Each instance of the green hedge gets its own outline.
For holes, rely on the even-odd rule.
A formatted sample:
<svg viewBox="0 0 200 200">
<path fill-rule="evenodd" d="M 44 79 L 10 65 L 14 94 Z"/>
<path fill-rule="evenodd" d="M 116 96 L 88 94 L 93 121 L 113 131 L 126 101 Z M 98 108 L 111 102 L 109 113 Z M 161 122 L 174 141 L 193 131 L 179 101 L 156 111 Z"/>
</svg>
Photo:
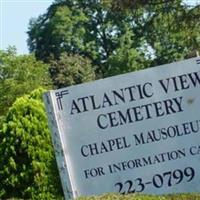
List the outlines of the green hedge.
<svg viewBox="0 0 200 200">
<path fill-rule="evenodd" d="M 40 89 L 35 90 L 30 94 L 17 99 L 8 112 L 4 122 L 0 131 L 0 199 L 8 199 L 12 198 L 41 200 L 62 199 L 62 191 L 59 177 L 50 136 L 49 127 L 48 129 L 47 119 L 42 100 L 42 95 L 44 91 L 41 87 Z"/>
<path fill-rule="evenodd" d="M 149 195 L 131 194 L 127 195 L 111 194 L 107 194 L 100 196 L 82 197 L 78 198 L 78 200 L 200 200 L 200 194 L 185 194 L 167 195 L 158 196 L 156 195 Z"/>
</svg>

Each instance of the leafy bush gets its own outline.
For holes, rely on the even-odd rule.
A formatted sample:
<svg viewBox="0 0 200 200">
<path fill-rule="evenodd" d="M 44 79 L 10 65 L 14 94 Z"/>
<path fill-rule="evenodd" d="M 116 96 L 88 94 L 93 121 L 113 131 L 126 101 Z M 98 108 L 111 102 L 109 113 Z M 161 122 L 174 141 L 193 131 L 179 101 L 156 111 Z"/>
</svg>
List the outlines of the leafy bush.
<svg viewBox="0 0 200 200">
<path fill-rule="evenodd" d="M 58 199 L 62 197 L 62 191 L 59 178 L 52 146 L 47 122 L 47 118 L 44 110 L 44 106 L 42 102 L 42 97 L 43 89 L 37 89 L 29 95 L 27 95 L 18 99 L 9 110 L 2 128 L 0 131 L 0 178 L 1 182 L 0 189 L 0 198 L 5 199 L 15 197 L 15 198 L 32 199 Z"/>
<path fill-rule="evenodd" d="M 63 53 L 59 59 L 60 60 L 55 60 L 51 62 L 52 66 L 50 67 L 50 71 L 52 79 L 54 84 L 57 88 L 66 87 L 72 85 L 78 84 L 89 81 L 95 80 L 95 73 L 94 69 L 91 64 L 91 62 L 89 59 L 82 57 L 78 55 L 69 55 L 65 53 Z"/>
<path fill-rule="evenodd" d="M 10 48 L 6 51 L 0 51 L 0 108 L 0 117 L 6 114 L 9 108 L 14 102 L 17 98 L 29 93 L 35 89 L 39 87 L 50 88 L 52 84 L 50 79 L 48 66 L 41 61 L 37 61 L 34 55 L 17 55 L 16 49 Z"/>
</svg>

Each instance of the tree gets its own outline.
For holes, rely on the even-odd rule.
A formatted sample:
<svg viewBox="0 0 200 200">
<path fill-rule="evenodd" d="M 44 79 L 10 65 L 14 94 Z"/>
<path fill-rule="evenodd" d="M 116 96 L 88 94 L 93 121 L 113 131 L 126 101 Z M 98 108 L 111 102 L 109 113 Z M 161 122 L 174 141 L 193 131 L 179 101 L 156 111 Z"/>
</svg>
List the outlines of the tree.
<svg viewBox="0 0 200 200">
<path fill-rule="evenodd" d="M 0 116 L 2 117 L 6 113 L 8 109 L 16 99 L 16 98 L 28 93 L 35 89 L 39 87 L 50 88 L 51 86 L 51 80 L 49 74 L 47 65 L 40 61 L 36 61 L 35 55 L 17 55 L 15 48 L 10 48 L 6 51 L 0 51 L 0 108 Z"/>
<path fill-rule="evenodd" d="M 119 39 L 120 44 L 118 48 L 115 51 L 108 59 L 109 67 L 106 72 L 106 76 L 111 76 L 134 71 L 140 70 L 144 68 L 149 66 L 149 63 L 146 58 L 145 60 L 145 55 L 143 54 L 135 48 L 132 47 L 131 42 L 131 41 L 134 37 L 136 41 L 136 39 L 135 36 L 131 30 L 127 29 L 125 34 L 120 38 Z"/>
<path fill-rule="evenodd" d="M 154 51 L 155 58 L 151 64 L 154 65 L 163 64 L 187 58 L 190 53 L 194 51 L 198 52 L 200 49 L 200 27 L 199 29 L 200 21 L 200 7 L 196 7 L 191 9 L 184 5 L 183 5 L 181 1 L 176 1 L 159 7 L 156 9 L 161 9 L 164 11 L 155 15 L 155 13 L 147 25 L 148 32 L 145 32 L 146 40 L 149 45 Z"/>
<path fill-rule="evenodd" d="M 137 9 L 141 7 L 148 6 L 152 6 L 165 4 L 171 2 L 175 0 L 102 0 L 102 4 L 107 7 L 109 7 L 114 10 L 119 11 L 135 9 Z"/>
<path fill-rule="evenodd" d="M 77 54 L 89 58 L 92 62 L 92 66 L 97 66 L 96 71 L 98 75 L 100 74 L 104 75 L 109 66 L 108 59 L 120 45 L 119 39 L 126 31 L 126 27 L 131 25 L 126 22 L 127 18 L 123 15 L 114 13 L 109 9 L 105 10 L 103 6 L 96 1 L 76 1 L 58 0 L 48 8 L 48 12 L 36 19 L 31 20 L 28 33 L 29 35 L 29 45 L 31 52 L 35 52 L 37 58 L 48 62 L 52 59 L 59 59 L 60 55 L 64 52 L 72 55 Z M 138 39 L 131 42 L 132 49 L 133 48 L 140 45 Z"/>
<path fill-rule="evenodd" d="M 60 5 L 54 4 L 50 7 L 48 12 L 46 14 L 42 15 L 37 19 L 32 19 L 30 22 L 30 31 L 28 31 L 29 37 L 28 43 L 30 47 L 31 52 L 35 52 L 37 58 L 42 60 L 47 61 L 60 58 L 61 53 L 66 51 L 72 53 L 79 53 L 83 47 L 85 31 L 84 24 L 87 20 L 87 18 L 84 14 L 80 9 L 76 10 L 77 9 L 70 9 L 70 7 L 66 6 L 62 3 Z"/>
<path fill-rule="evenodd" d="M 1 182 L 0 187 L 0 198 L 7 199 L 13 197 L 27 199 L 58 199 L 62 197 L 62 191 L 55 160 L 53 149 L 51 144 L 50 133 L 48 128 L 47 119 L 42 101 L 42 97 L 43 89 L 38 89 L 29 94 L 18 99 L 9 110 L 2 128 L 0 131 L 0 178 Z"/>
<path fill-rule="evenodd" d="M 65 53 L 63 53 L 59 59 L 51 62 L 50 72 L 54 84 L 57 88 L 66 87 L 71 85 L 78 84 L 89 81 L 95 80 L 95 72 L 93 67 L 92 69 L 91 61 L 78 55 L 69 55 Z"/>
<path fill-rule="evenodd" d="M 92 60 L 92 64 L 97 66 L 96 73 L 100 74 L 104 77 L 110 74 L 111 70 L 115 74 L 126 72 L 130 70 L 130 59 L 126 60 L 127 51 L 123 51 L 122 43 L 121 39 L 126 37 L 128 29 L 132 35 L 131 39 L 126 42 L 131 52 L 135 52 L 133 58 L 138 61 L 134 62 L 135 67 L 131 67 L 133 69 L 143 68 L 170 62 L 185 58 L 193 50 L 199 51 L 200 47 L 199 37 L 200 38 L 199 24 L 200 22 L 199 6 L 192 8 L 184 4 L 182 0 L 170 0 L 164 1 L 160 0 L 144 1 L 133 0 L 117 1 L 109 1 L 112 3 L 117 2 L 117 4 L 122 5 L 120 10 L 113 9 L 109 6 L 105 6 L 105 1 L 87 0 L 57 0 L 51 5 L 46 13 L 38 18 L 31 21 L 28 32 L 29 36 L 29 44 L 31 52 L 35 52 L 38 58 L 47 62 L 51 56 L 58 58 L 64 52 L 70 54 L 74 53 L 88 57 Z M 121 60 L 120 57 L 124 58 L 122 70 L 121 72 L 118 66 L 115 66 L 116 62 L 113 61 Z M 118 59 L 115 55 L 119 55 Z M 128 7 L 131 9 L 126 9 Z"/>
</svg>

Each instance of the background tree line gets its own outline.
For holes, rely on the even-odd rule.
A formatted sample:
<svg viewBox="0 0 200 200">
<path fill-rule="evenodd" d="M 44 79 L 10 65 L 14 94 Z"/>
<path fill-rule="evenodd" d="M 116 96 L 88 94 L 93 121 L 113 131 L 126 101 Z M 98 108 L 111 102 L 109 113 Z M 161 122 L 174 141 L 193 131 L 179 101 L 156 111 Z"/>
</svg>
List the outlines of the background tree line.
<svg viewBox="0 0 200 200">
<path fill-rule="evenodd" d="M 200 51 L 200 5 L 189 6 L 181 0 L 94 0 L 55 0 L 45 13 L 35 19 L 31 19 L 28 28 L 28 44 L 31 55 L 17 55 L 15 48 L 10 48 L 6 51 L 0 51 L 0 156 L 0 181 L 0 198 L 7 198 L 56 199 L 63 197 L 52 147 L 42 98 L 42 94 L 45 90 L 58 88 L 90 81 L 97 79 L 164 64 L 194 56 Z"/>
</svg>

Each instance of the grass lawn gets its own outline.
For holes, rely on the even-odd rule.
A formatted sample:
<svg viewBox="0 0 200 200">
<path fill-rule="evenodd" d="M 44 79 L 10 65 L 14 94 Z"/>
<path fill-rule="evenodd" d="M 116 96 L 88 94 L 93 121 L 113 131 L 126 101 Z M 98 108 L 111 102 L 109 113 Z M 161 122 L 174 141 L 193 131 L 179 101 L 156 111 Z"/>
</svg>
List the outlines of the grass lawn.
<svg viewBox="0 0 200 200">
<path fill-rule="evenodd" d="M 127 195 L 111 194 L 107 194 L 100 196 L 82 197 L 78 198 L 78 200 L 200 200 L 200 193 L 198 194 L 183 194 L 167 195 L 163 195 L 159 196 L 155 195 L 149 195 L 131 194 Z"/>
</svg>

